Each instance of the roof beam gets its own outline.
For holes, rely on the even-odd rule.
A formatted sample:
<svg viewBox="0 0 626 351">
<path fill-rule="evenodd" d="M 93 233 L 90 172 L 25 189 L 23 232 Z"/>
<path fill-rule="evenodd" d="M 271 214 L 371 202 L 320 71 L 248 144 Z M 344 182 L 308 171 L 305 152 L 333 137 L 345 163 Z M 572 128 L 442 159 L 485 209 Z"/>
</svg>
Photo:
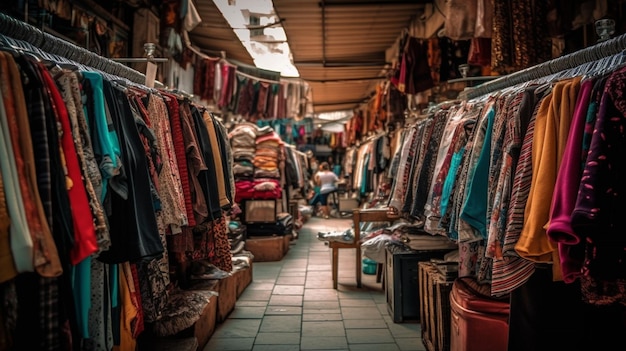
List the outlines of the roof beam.
<svg viewBox="0 0 626 351">
<path fill-rule="evenodd" d="M 342 105 L 359 104 L 363 102 L 369 98 L 365 98 L 363 99 L 355 100 L 341 101 L 331 102 L 327 102 L 313 103 L 313 106 L 329 106 Z"/>
<path fill-rule="evenodd" d="M 309 66 L 332 67 L 382 67 L 391 63 L 384 61 L 334 61 L 330 62 L 323 60 L 321 61 L 295 61 L 293 65 L 302 66 Z"/>
<path fill-rule="evenodd" d="M 386 77 L 382 76 L 378 76 L 376 77 L 365 77 L 343 78 L 321 79 L 309 79 L 300 77 L 304 80 L 304 81 L 316 83 L 331 83 L 338 82 L 357 81 L 378 80 L 382 80 L 387 79 Z"/>
<path fill-rule="evenodd" d="M 424 1 L 408 0 L 381 1 L 361 1 L 357 2 L 349 1 L 331 1 L 325 0 L 327 1 L 321 1 L 319 4 L 320 7 L 343 6 L 353 6 L 357 7 L 364 6 L 375 6 L 382 5 L 386 6 L 401 5 L 414 5 L 420 3 L 427 3 L 430 1 L 422 0 Z"/>
</svg>

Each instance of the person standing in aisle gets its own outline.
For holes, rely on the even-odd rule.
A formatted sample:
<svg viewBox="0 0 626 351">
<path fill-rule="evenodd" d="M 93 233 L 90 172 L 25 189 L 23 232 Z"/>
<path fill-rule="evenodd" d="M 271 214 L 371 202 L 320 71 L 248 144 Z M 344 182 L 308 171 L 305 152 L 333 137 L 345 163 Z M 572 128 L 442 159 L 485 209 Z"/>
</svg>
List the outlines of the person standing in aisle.
<svg viewBox="0 0 626 351">
<path fill-rule="evenodd" d="M 326 162 L 321 162 L 319 171 L 314 176 L 315 184 L 319 186 L 320 188 L 319 192 L 314 196 L 309 204 L 315 208 L 317 204 L 321 204 L 320 205 L 324 218 L 328 219 L 330 211 L 327 203 L 328 195 L 334 191 L 336 191 L 336 184 L 339 180 L 336 174 L 330 171 L 330 165 Z"/>
</svg>

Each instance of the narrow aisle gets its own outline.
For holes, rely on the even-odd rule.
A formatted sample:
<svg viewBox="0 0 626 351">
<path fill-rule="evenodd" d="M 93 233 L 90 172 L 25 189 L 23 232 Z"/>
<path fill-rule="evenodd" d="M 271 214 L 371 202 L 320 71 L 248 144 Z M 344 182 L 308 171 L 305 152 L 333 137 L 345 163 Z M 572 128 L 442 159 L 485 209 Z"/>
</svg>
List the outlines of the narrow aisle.
<svg viewBox="0 0 626 351">
<path fill-rule="evenodd" d="M 252 351 L 315 350 L 362 350 L 383 351 L 406 350 L 425 350 L 421 340 L 420 324 L 416 322 L 394 323 L 389 315 L 381 283 L 376 283 L 375 275 L 363 274 L 362 288 L 356 288 L 354 250 L 339 250 L 339 285 L 337 290 L 332 289 L 331 262 L 331 251 L 325 243 L 316 238 L 319 231 L 343 231 L 351 227 L 352 219 L 323 219 L 313 217 L 299 230 L 299 238 L 293 241 L 289 251 L 280 262 L 254 262 L 253 267 L 253 280 L 237 301 L 233 311 L 225 321 L 217 326 L 204 351 L 242 350 Z"/>
</svg>

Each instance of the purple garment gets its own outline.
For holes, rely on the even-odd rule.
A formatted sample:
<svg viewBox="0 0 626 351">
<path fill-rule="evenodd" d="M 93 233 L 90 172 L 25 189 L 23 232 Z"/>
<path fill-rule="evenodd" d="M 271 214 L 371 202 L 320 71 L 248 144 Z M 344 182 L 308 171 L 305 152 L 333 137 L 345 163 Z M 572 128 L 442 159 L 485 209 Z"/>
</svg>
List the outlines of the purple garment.
<svg viewBox="0 0 626 351">
<path fill-rule="evenodd" d="M 574 233 L 571 224 L 571 213 L 575 206 L 578 189 L 581 179 L 581 162 L 582 152 L 581 143 L 593 82 L 590 78 L 582 83 L 577 100 L 572 123 L 570 129 L 565 151 L 562 158 L 562 162 L 558 173 L 552 200 L 549 225 L 547 229 L 547 234 L 552 241 L 558 242 L 561 269 L 563 273 L 563 278 L 566 283 L 570 283 L 578 278 L 582 264 L 579 258 L 569 255 L 571 247 L 580 243 L 580 237 Z"/>
<path fill-rule="evenodd" d="M 575 208 L 572 214 L 572 227 L 577 234 L 585 239 L 586 247 L 586 255 L 582 270 L 581 283 L 584 296 L 589 303 L 606 305 L 614 303 L 626 303 L 626 229 L 626 222 L 623 217 L 626 212 L 626 165 L 624 158 L 626 150 L 626 68 L 622 68 L 611 74 L 607 81 L 600 105 L 589 151 L 580 183 L 578 196 Z"/>
<path fill-rule="evenodd" d="M 606 84 L 602 98 L 589 151 L 580 184 L 578 196 L 572 216 L 572 227 L 577 234 L 586 239 L 588 252 L 583 272 L 597 278 L 607 279 L 626 278 L 626 222 L 623 217 L 626 212 L 626 169 L 624 159 L 626 152 L 626 82 L 626 67 L 611 74 Z"/>
</svg>

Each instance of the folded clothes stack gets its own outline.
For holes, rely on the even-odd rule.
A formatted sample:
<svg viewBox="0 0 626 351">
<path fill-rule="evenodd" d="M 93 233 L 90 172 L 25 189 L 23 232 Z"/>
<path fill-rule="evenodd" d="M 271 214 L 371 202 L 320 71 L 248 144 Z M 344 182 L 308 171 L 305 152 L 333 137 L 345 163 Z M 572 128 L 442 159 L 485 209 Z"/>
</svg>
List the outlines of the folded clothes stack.
<svg viewBox="0 0 626 351">
<path fill-rule="evenodd" d="M 339 242 L 350 243 L 354 241 L 354 233 L 352 228 L 342 231 L 319 232 L 318 233 L 318 240 L 323 241 L 334 241 Z"/>
<path fill-rule="evenodd" d="M 236 255 L 240 253 L 244 249 L 245 245 L 246 233 L 246 226 L 241 223 L 242 222 L 236 221 L 230 221 L 228 227 L 228 237 L 231 247 L 230 251 L 232 255 Z"/>
</svg>

